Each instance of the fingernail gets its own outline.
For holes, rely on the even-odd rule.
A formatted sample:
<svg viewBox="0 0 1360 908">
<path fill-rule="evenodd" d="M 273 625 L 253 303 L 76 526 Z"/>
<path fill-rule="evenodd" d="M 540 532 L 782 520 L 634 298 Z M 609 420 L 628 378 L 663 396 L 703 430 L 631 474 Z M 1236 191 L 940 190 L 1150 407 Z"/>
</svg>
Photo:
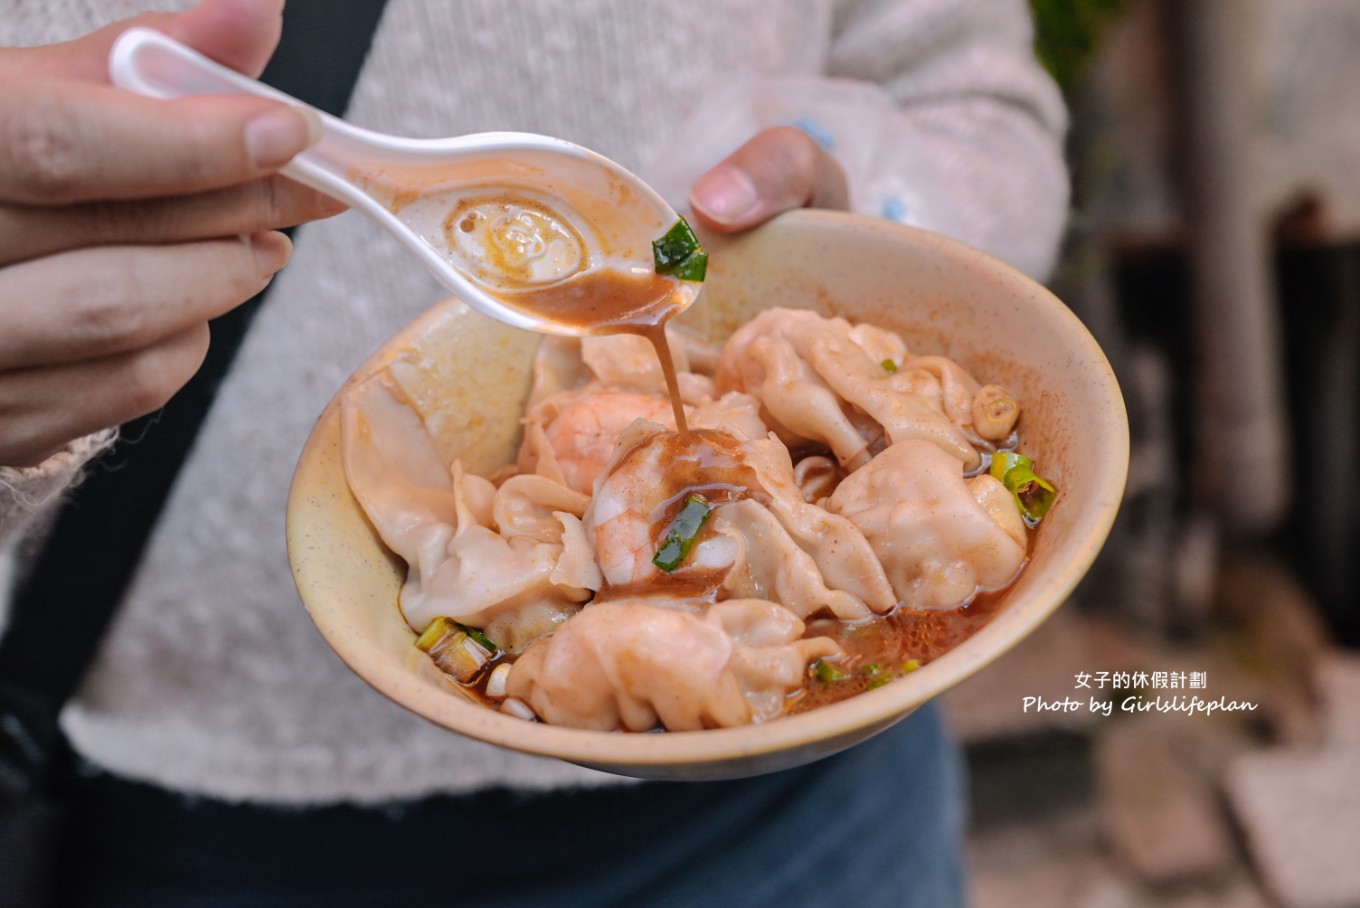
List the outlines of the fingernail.
<svg viewBox="0 0 1360 908">
<path fill-rule="evenodd" d="M 318 193 L 318 206 L 320 217 L 328 217 L 348 211 L 350 206 L 346 203 L 329 195 Z"/>
<path fill-rule="evenodd" d="M 246 125 L 245 140 L 248 154 L 253 165 L 260 170 L 274 169 L 285 164 L 298 153 L 315 143 L 320 138 L 321 124 L 318 115 L 310 109 L 299 107 L 272 110 L 253 119 Z"/>
<path fill-rule="evenodd" d="M 759 197 L 755 186 L 747 174 L 736 167 L 722 166 L 709 171 L 696 182 L 691 192 L 690 204 L 714 221 L 724 224 L 738 223 L 753 214 L 759 205 Z"/>
<path fill-rule="evenodd" d="M 242 237 L 252 248 L 262 276 L 266 278 L 274 274 L 286 265 L 291 258 L 292 245 L 287 236 L 277 231 L 265 231 Z"/>
</svg>

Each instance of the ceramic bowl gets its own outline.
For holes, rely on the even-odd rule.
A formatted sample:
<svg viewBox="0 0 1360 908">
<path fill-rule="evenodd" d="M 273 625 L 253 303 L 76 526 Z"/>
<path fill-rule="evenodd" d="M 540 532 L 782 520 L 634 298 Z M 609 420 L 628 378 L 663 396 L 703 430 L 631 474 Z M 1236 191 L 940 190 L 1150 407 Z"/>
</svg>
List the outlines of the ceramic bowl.
<svg viewBox="0 0 1360 908">
<path fill-rule="evenodd" d="M 1031 560 L 989 624 L 952 651 L 893 682 L 830 706 L 750 727 L 661 734 L 600 733 L 524 721 L 477 704 L 444 678 L 417 649 L 396 602 L 405 566 L 384 547 L 349 490 L 341 467 L 338 403 L 326 408 L 300 458 L 288 506 L 288 551 L 302 600 L 325 639 L 353 670 L 388 698 L 452 732 L 512 749 L 646 779 L 710 779 L 753 775 L 799 765 L 845 749 L 889 727 L 1018 643 L 1066 599 L 1093 561 L 1110 531 L 1124 488 L 1128 454 L 1127 416 L 1112 370 L 1093 338 L 1069 310 L 1043 287 L 995 259 L 947 238 L 878 219 L 800 210 L 734 239 L 708 242 L 712 256 L 703 298 L 683 317 L 721 339 L 759 310 L 773 305 L 808 308 L 896 330 L 914 352 L 936 352 L 955 359 L 982 381 L 1001 383 L 1017 393 L 1022 403 L 1021 446 L 1062 491 L 1035 536 Z M 353 382 L 387 366 L 423 412 L 446 458 L 460 457 L 472 471 L 489 471 L 514 458 L 538 335 L 492 321 L 451 300 L 429 311 L 396 335 L 353 376 Z"/>
</svg>

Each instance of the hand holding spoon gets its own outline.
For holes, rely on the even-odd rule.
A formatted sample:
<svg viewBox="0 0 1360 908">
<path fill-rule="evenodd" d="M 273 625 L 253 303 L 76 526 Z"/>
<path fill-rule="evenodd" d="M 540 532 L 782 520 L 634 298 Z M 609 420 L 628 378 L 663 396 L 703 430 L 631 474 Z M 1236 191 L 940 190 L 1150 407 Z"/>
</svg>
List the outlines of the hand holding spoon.
<svg viewBox="0 0 1360 908">
<path fill-rule="evenodd" d="M 636 176 L 605 157 L 563 140 L 528 133 L 490 132 L 445 139 L 408 139 L 368 131 L 319 111 L 322 139 L 282 168 L 282 174 L 340 200 L 371 218 L 413 252 L 447 289 L 473 307 L 508 324 L 552 334 L 577 335 L 656 328 L 695 301 L 702 278 L 704 254 L 674 210 Z M 300 101 L 221 65 L 161 33 L 134 27 L 119 37 L 109 57 L 113 84 L 153 97 L 175 98 L 198 94 L 250 94 L 305 107 Z"/>
</svg>

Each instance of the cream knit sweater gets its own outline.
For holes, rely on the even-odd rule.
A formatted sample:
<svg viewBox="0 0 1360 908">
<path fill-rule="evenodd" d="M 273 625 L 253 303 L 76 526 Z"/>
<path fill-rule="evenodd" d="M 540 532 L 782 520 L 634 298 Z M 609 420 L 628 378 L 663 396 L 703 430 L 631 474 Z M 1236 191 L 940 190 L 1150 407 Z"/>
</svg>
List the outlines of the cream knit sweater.
<svg viewBox="0 0 1360 908">
<path fill-rule="evenodd" d="M 515 128 L 555 135 L 592 147 L 643 173 L 679 204 L 691 179 L 766 123 L 797 122 L 824 140 L 847 167 L 856 209 L 948 232 L 1042 277 L 1055 255 L 1066 208 L 1067 179 L 1060 151 L 1065 118 L 1057 92 L 1033 61 L 1024 0 L 693 0 L 679 17 L 671 0 L 391 0 L 347 116 L 358 124 L 395 134 L 433 136 Z M 91 677 L 63 720 L 77 751 L 116 773 L 203 795 L 290 803 L 373 802 L 502 784 L 529 788 L 610 782 L 614 776 L 494 749 L 435 728 L 375 694 L 335 658 L 311 625 L 292 585 L 283 542 L 284 503 L 294 463 L 314 420 L 348 373 L 391 333 L 442 296 L 414 261 L 356 213 L 302 229 L 294 255 L 247 338 L 168 505 Z M 138 10 L 137 0 L 0 0 L 0 44 L 36 44 L 71 37 Z M 0 469 L 0 532 L 11 531 L 71 479 L 80 460 L 99 446 L 95 438 L 35 469 Z"/>
</svg>

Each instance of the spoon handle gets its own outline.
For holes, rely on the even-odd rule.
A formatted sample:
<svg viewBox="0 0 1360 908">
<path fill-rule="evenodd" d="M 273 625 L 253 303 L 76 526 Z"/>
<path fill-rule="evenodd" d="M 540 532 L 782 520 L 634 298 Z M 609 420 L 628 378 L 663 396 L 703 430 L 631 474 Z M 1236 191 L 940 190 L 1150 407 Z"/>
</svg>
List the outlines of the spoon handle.
<svg viewBox="0 0 1360 908">
<path fill-rule="evenodd" d="M 110 53 L 109 75 L 115 85 L 147 96 L 165 99 L 207 94 L 224 95 L 249 95 L 282 102 L 314 111 L 322 123 L 322 139 L 308 150 L 298 155 L 281 170 L 284 175 L 356 207 L 367 208 L 373 204 L 372 200 L 349 181 L 347 173 L 365 143 L 364 131 L 307 105 L 295 98 L 223 66 L 167 36 L 150 29 L 138 27 L 127 30 L 117 39 Z"/>
</svg>

